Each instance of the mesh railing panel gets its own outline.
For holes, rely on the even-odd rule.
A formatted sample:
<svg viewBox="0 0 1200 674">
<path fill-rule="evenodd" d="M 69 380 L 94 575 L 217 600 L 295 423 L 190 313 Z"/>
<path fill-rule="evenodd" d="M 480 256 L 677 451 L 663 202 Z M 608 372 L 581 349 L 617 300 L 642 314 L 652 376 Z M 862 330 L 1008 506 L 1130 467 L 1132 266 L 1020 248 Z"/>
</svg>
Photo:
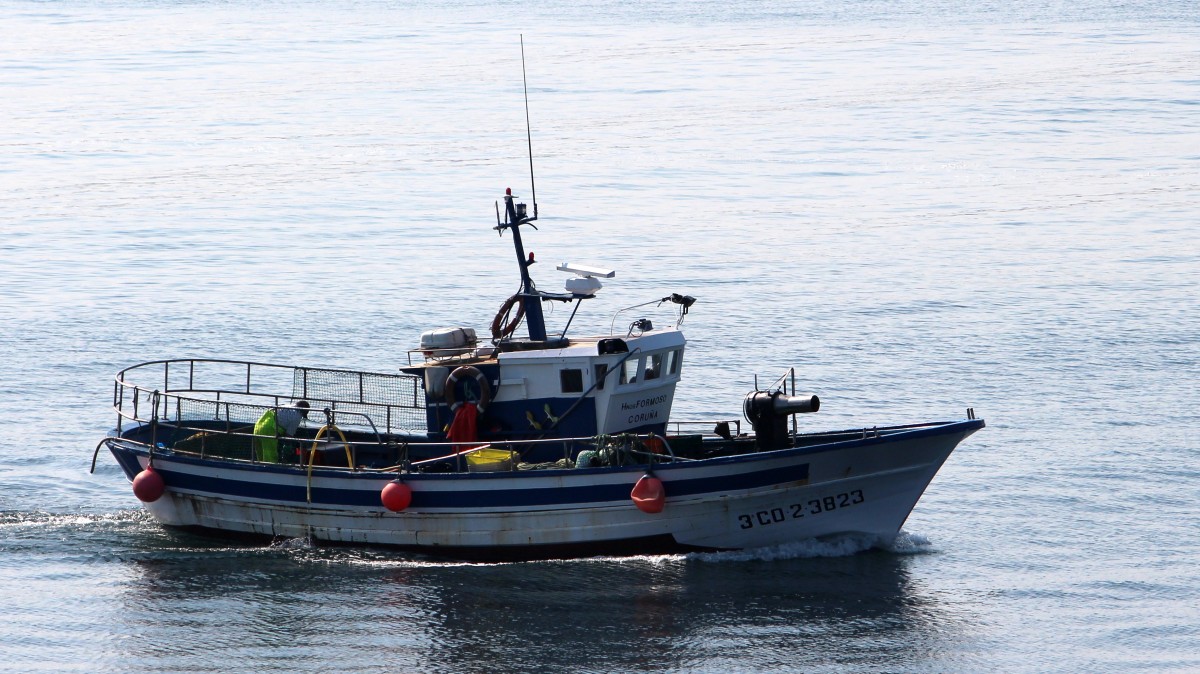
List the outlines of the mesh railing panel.
<svg viewBox="0 0 1200 674">
<path fill-rule="evenodd" d="M 411 375 L 388 375 L 351 371 L 296 368 L 293 372 L 293 397 L 308 397 L 374 404 L 417 407 L 423 405 L 421 382 L 419 378 Z"/>
<path fill-rule="evenodd" d="M 253 425 L 267 409 L 306 399 L 313 411 L 308 418 L 318 422 L 321 409 L 329 408 L 334 411 L 338 425 L 372 427 L 381 433 L 400 432 L 426 432 L 424 387 L 420 377 L 347 371 L 288 367 L 221 361 L 177 361 L 152 364 L 161 368 L 157 379 L 151 372 L 141 372 L 137 386 L 129 382 L 120 383 L 114 402 L 131 418 L 148 421 L 155 413 L 151 390 L 166 389 L 158 398 L 158 416 L 161 420 L 223 422 L 232 427 Z"/>
<path fill-rule="evenodd" d="M 360 415 L 369 417 L 378 431 L 400 430 L 423 431 L 426 425 L 424 389 L 420 378 L 410 375 L 391 375 L 335 370 L 298 368 L 294 370 L 293 398 L 308 400 L 313 408 L 320 409 L 327 406 L 346 414 L 340 415 L 346 424 L 366 424 Z"/>
</svg>

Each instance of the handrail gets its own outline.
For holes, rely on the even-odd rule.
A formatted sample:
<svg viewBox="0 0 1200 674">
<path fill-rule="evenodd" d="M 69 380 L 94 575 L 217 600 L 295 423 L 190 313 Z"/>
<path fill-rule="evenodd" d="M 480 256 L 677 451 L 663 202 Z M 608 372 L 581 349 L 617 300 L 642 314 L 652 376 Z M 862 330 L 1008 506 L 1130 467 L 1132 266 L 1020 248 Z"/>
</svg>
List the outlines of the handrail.
<svg viewBox="0 0 1200 674">
<path fill-rule="evenodd" d="M 130 387 L 145 391 L 158 390 L 165 393 L 179 391 L 218 393 L 235 393 L 247 395 L 295 397 L 291 395 L 271 394 L 254 391 L 252 377 L 253 368 L 287 371 L 293 373 L 300 372 L 306 375 L 311 372 L 315 372 L 355 376 L 361 379 L 365 376 L 393 379 L 419 381 L 419 377 L 414 375 L 377 372 L 336 368 L 293 366 L 253 361 L 242 361 L 223 359 L 194 358 L 192 359 L 169 359 L 148 361 L 122 369 L 115 377 L 116 387 Z M 244 366 L 246 370 L 245 385 L 239 390 L 228 388 L 196 388 L 195 366 L 199 363 Z M 163 380 L 161 386 L 133 382 L 128 375 L 149 366 L 163 366 Z M 172 388 L 170 384 L 170 365 L 180 363 L 188 363 L 188 384 L 186 388 Z M 359 400 L 347 399 L 340 401 L 350 403 L 373 404 L 362 399 L 361 387 Z"/>
<path fill-rule="evenodd" d="M 589 445 L 595 444 L 600 436 L 581 436 L 583 437 L 519 440 L 500 440 L 483 443 L 475 447 L 412 463 L 412 466 L 434 463 L 463 456 L 483 448 L 511 448 L 536 444 L 575 443 Z M 127 438 L 110 437 L 100 442 L 100 446 L 109 443 L 118 443 L 146 448 L 148 452 L 156 450 L 151 443 Z M 357 466 L 351 457 L 348 466 L 322 466 L 326 470 L 338 470 L 351 471 L 372 470 L 380 472 L 393 472 L 402 466 L 368 469 Z M 333 427 L 339 434 L 338 439 L 331 442 L 344 445 L 348 452 L 354 452 L 358 446 L 373 445 L 369 442 L 350 440 L 341 435 L 339 430 Z M 685 457 L 675 456 L 672 452 L 666 456 L 638 450 L 629 450 L 633 453 L 650 456 L 656 460 L 671 462 L 692 460 Z M 421 442 L 423 446 L 434 448 L 443 447 L 450 449 L 463 444 L 462 442 Z M 330 442 L 319 437 L 315 439 L 286 436 L 279 436 L 279 440 L 325 443 Z M 666 442 L 663 436 L 652 433 L 630 435 L 641 440 L 657 438 Z M 295 466 L 310 473 L 313 467 L 311 458 Z M 261 437 L 252 433 L 230 432 L 226 434 L 238 437 Z M 256 459 L 245 459 L 222 457 L 226 461 L 247 461 L 251 463 L 262 463 Z M 168 449 L 164 451 L 182 454 L 195 454 L 186 450 Z M 158 447 L 156 451 L 161 452 L 165 449 Z"/>
<path fill-rule="evenodd" d="M 741 419 L 732 419 L 692 420 L 670 420 L 667 422 L 668 426 L 675 426 L 676 435 L 683 431 L 682 426 L 704 426 L 711 427 L 722 422 L 727 423 L 734 427 L 734 431 L 733 435 L 737 436 L 741 434 Z M 708 435 L 715 435 L 715 433 L 709 432 Z"/>
<path fill-rule="evenodd" d="M 381 444 L 384 442 L 383 438 L 371 417 L 363 413 L 346 410 L 329 409 L 328 412 L 335 421 L 338 416 L 356 416 L 364 418 L 371 428 L 376 437 L 377 442 Z"/>
<path fill-rule="evenodd" d="M 939 421 L 879 427 L 861 427 L 801 434 L 801 437 L 811 437 L 850 435 L 857 435 L 865 437 L 878 437 L 881 433 L 939 426 L 955 422 L 947 421 Z M 521 446 L 566 443 L 590 443 L 595 441 L 596 436 L 582 436 L 578 437 L 542 439 L 517 439 L 481 441 L 481 446 Z M 462 445 L 462 441 L 453 442 L 447 441 L 420 441 L 420 445 L 426 447 L 452 447 Z M 349 440 L 345 443 L 351 446 L 379 446 L 375 441 Z M 293 441 L 313 442 L 313 437 L 282 436 L 278 439 Z M 223 434 L 239 437 L 262 437 L 250 432 L 231 431 Z M 127 438 L 110 438 L 110 440 L 142 445 L 149 444 Z M 662 435 L 647 433 L 645 434 L 632 434 L 639 439 L 654 437 L 662 439 Z M 466 453 L 471 450 L 464 450 L 456 453 Z M 172 423 L 166 425 L 179 426 Z"/>
<path fill-rule="evenodd" d="M 300 366 L 283 365 L 275 363 L 268 363 L 256 361 L 247 361 L 226 359 L 204 358 L 182 358 L 178 359 L 167 359 L 147 361 L 122 369 L 115 377 L 118 382 L 123 382 L 123 375 L 132 371 L 151 365 L 167 365 L 175 363 L 188 363 L 194 366 L 195 363 L 214 363 L 283 369 L 290 370 L 318 370 L 328 372 L 334 372 L 350 374 L 357 374 L 361 373 L 384 376 L 404 376 L 387 373 L 382 373 L 336 368 L 315 368 Z M 194 371 L 189 374 L 194 376 Z"/>
<path fill-rule="evenodd" d="M 363 419 L 382 443 L 381 423 L 387 431 L 427 431 L 422 384 L 418 376 L 331 368 L 313 368 L 224 359 L 170 359 L 144 362 L 121 370 L 114 378 L 113 407 L 118 415 L 118 428 L 123 418 L 140 423 L 149 421 L 141 406 L 141 395 L 157 391 L 163 396 L 162 416 L 170 417 L 173 410 L 176 422 L 183 419 L 184 407 L 201 408 L 211 406 L 214 421 L 224 416 L 228 423 L 234 423 L 231 405 L 259 412 L 284 406 L 285 400 L 312 399 L 334 409 L 340 414 Z M 205 365 L 215 366 L 206 372 Z M 354 410 L 339 406 L 359 407 Z"/>
<path fill-rule="evenodd" d="M 486 447 L 511 449 L 532 444 L 571 443 L 593 446 L 598 446 L 604 436 L 585 436 L 581 437 L 534 440 L 500 440 L 488 442 L 474 448 L 459 451 L 455 450 L 449 454 L 411 464 L 406 461 L 399 464 L 379 468 L 356 466 L 352 458 L 348 467 L 324 466 L 322 470 L 382 473 L 411 472 L 414 466 L 457 458 Z M 848 429 L 805 434 L 801 437 L 817 438 L 824 436 L 858 436 L 865 440 L 879 438 L 884 433 L 892 433 L 947 425 L 962 422 L 958 421 L 936 421 L 892 426 Z M 673 454 L 664 436 L 649 434 L 625 434 L 625 436 L 644 440 L 656 437 L 662 439 L 667 446 L 669 454 L 665 455 L 629 448 L 631 454 L 647 457 L 649 463 L 664 462 L 671 463 L 692 461 L 697 459 Z M 142 448 L 151 453 L 160 452 L 195 454 L 185 450 L 157 448 L 151 443 L 127 438 L 107 437 L 97 446 L 96 451 L 103 445 L 113 443 Z M 430 442 L 421 444 L 430 447 L 442 447 L 451 448 L 461 446 L 462 442 Z M 303 461 L 295 467 L 311 476 L 313 468 L 311 454 L 306 468 Z M 356 445 L 371 444 L 338 438 L 351 452 Z M 226 461 L 258 463 L 257 460 L 223 457 Z M 254 434 L 233 432 L 229 434 L 246 437 Z M 288 440 L 305 440 L 301 438 L 282 437 Z"/>
<path fill-rule="evenodd" d="M 414 366 L 414 356 L 420 355 L 425 362 L 434 361 L 438 363 L 448 363 L 471 362 L 489 359 L 493 357 L 499 352 L 495 346 L 465 346 L 461 347 L 425 348 L 407 349 L 408 366 Z"/>
<path fill-rule="evenodd" d="M 480 441 L 480 446 L 519 446 L 573 443 L 590 443 L 595 441 L 598 436 L 580 436 L 578 437 L 535 439 L 499 439 L 487 441 Z M 451 447 L 464 445 L 462 441 L 422 441 L 418 443 L 424 447 Z M 252 432 L 222 431 L 221 434 L 247 438 L 263 437 Z M 346 444 L 353 446 L 379 446 L 376 441 L 354 440 L 347 439 Z M 312 442 L 312 437 L 279 435 L 280 440 Z M 651 433 L 625 434 L 641 439 L 657 438 L 664 439 L 661 434 Z M 142 445 L 146 443 L 128 438 L 110 438 L 110 440 Z M 877 430 L 883 431 L 901 428 L 917 427 L 936 424 L 915 424 L 904 427 L 882 427 Z M 192 430 L 188 427 L 181 426 L 176 422 L 168 422 L 164 425 Z M 853 429 L 839 433 L 861 433 L 863 429 Z M 455 453 L 467 453 L 472 450 L 463 450 Z M 198 427 L 195 430 L 211 430 Z M 182 451 L 175 448 L 176 452 Z M 869 429 L 874 432 L 875 428 Z"/>
</svg>

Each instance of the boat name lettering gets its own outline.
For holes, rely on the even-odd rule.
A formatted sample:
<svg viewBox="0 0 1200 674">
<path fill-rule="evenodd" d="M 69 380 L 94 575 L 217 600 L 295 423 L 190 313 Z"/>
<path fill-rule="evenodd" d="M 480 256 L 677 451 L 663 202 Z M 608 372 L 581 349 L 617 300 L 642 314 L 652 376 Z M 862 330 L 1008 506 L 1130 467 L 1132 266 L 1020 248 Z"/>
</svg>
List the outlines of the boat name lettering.
<svg viewBox="0 0 1200 674">
<path fill-rule="evenodd" d="M 637 414 L 630 415 L 627 420 L 629 424 L 653 421 L 658 419 L 659 415 L 658 411 L 650 411 Z"/>
<path fill-rule="evenodd" d="M 781 507 L 758 511 L 752 514 L 741 514 L 736 516 L 742 530 L 783 522 L 789 519 L 797 519 L 859 504 L 866 500 L 862 490 L 857 490 L 796 503 Z"/>
<path fill-rule="evenodd" d="M 667 398 L 666 394 L 654 397 L 641 399 L 631 403 L 627 402 L 621 402 L 621 410 L 626 411 L 655 406 L 664 403 Z"/>
</svg>

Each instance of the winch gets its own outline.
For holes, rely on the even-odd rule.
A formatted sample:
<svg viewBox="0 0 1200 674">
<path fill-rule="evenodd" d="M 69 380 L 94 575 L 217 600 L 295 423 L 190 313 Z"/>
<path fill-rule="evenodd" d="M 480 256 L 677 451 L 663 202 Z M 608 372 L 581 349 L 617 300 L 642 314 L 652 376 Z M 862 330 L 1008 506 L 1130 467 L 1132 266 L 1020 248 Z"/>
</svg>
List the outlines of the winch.
<svg viewBox="0 0 1200 674">
<path fill-rule="evenodd" d="M 745 416 L 752 425 L 760 448 L 766 450 L 780 449 L 788 446 L 787 417 L 793 414 L 818 412 L 821 400 L 814 394 L 787 395 L 781 390 L 774 391 L 754 391 L 747 394 L 744 400 L 743 407 Z"/>
</svg>

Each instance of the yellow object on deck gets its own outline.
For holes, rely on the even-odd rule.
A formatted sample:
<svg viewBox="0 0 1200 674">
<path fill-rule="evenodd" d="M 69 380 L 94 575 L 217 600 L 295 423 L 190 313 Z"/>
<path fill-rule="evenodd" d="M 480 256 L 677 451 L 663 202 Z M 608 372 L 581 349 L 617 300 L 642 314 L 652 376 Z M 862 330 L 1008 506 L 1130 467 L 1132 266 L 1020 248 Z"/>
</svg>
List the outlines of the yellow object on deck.
<svg viewBox="0 0 1200 674">
<path fill-rule="evenodd" d="M 469 472 L 477 472 L 511 471 L 519 456 L 515 451 L 490 448 L 483 448 L 471 452 L 466 456 Z"/>
</svg>

